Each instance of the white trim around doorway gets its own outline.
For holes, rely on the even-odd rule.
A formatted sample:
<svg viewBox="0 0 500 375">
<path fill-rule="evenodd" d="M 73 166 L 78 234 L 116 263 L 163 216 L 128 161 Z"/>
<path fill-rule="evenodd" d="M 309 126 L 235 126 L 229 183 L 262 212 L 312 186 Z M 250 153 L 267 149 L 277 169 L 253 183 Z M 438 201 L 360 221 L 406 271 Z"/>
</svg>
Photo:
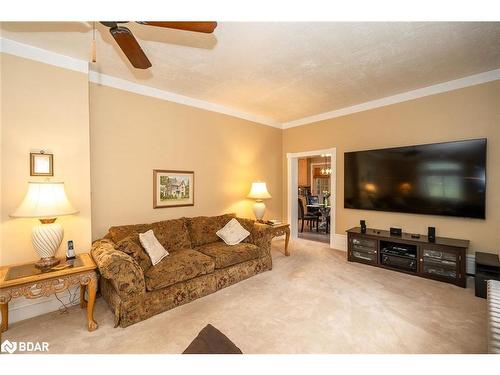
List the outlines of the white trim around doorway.
<svg viewBox="0 0 500 375">
<path fill-rule="evenodd" d="M 330 215 L 330 247 L 341 250 L 346 250 L 346 246 L 345 241 L 342 235 L 336 235 L 336 218 L 337 198 L 338 194 L 336 189 L 337 183 L 336 148 L 328 148 L 328 149 L 291 153 L 287 153 L 287 197 L 288 201 L 287 208 L 287 221 L 290 225 L 292 239 L 298 239 L 298 209 L 297 205 L 298 197 L 298 159 L 300 158 L 317 156 L 323 154 L 331 154 L 331 159 L 332 173 L 330 181 L 330 190 L 333 196 L 332 202 L 333 206 Z"/>
</svg>

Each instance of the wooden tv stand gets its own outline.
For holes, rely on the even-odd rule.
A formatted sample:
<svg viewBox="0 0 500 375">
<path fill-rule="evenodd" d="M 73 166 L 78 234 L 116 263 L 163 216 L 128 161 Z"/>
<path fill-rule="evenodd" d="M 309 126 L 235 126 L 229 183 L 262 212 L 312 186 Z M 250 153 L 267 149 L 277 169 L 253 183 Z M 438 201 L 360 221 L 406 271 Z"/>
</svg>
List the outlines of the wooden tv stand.
<svg viewBox="0 0 500 375">
<path fill-rule="evenodd" d="M 390 235 L 389 231 L 367 228 L 366 233 L 361 233 L 360 226 L 347 230 L 348 240 L 348 261 L 357 262 L 445 282 L 451 283 L 464 288 L 466 287 L 466 254 L 469 244 L 468 240 L 437 237 L 434 243 L 429 242 L 427 236 L 421 235 L 416 239 L 409 233 L 404 233 L 400 236 Z M 392 250 L 396 248 L 404 248 L 408 250 L 407 255 L 402 256 L 394 253 L 388 253 L 388 249 Z"/>
</svg>

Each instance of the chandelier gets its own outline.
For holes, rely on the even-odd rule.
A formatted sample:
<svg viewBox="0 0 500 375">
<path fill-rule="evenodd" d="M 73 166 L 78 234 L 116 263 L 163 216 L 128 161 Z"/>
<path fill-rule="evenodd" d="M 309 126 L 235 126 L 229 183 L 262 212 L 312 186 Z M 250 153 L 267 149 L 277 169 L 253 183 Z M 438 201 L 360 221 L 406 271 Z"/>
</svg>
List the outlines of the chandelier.
<svg viewBox="0 0 500 375">
<path fill-rule="evenodd" d="M 323 157 L 325 160 L 325 166 L 320 170 L 320 174 L 326 176 L 330 176 L 332 172 L 332 170 L 328 162 L 328 158 L 330 157 L 330 154 L 322 154 L 321 157 Z"/>
</svg>

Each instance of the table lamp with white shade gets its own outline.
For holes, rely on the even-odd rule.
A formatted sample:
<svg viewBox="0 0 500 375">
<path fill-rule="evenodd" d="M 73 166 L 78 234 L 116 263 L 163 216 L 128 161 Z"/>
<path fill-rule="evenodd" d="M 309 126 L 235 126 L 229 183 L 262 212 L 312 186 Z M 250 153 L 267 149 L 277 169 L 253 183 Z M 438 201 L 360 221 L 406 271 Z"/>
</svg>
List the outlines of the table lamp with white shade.
<svg viewBox="0 0 500 375">
<path fill-rule="evenodd" d="M 21 204 L 10 216 L 17 218 L 39 218 L 41 224 L 34 227 L 32 233 L 32 244 L 41 259 L 35 264 L 37 268 L 43 269 L 52 267 L 58 264 L 59 260 L 54 257 L 63 239 L 63 229 L 61 225 L 55 222 L 58 216 L 69 215 L 79 212 L 71 205 L 66 195 L 63 182 L 28 182 L 28 191 Z"/>
<path fill-rule="evenodd" d="M 251 186 L 251 190 L 247 196 L 247 198 L 255 199 L 256 201 L 253 206 L 253 210 L 256 217 L 257 221 L 262 221 L 265 211 L 265 205 L 263 200 L 271 198 L 271 196 L 267 189 L 266 182 L 253 182 Z"/>
</svg>

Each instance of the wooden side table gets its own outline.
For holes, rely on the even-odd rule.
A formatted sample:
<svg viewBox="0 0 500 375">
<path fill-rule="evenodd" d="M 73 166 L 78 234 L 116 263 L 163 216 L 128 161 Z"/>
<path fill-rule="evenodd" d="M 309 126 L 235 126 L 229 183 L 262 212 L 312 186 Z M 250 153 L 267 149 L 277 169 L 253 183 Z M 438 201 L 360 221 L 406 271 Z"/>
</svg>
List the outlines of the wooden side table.
<svg viewBox="0 0 500 375">
<path fill-rule="evenodd" d="M 8 330 L 8 304 L 11 299 L 22 297 L 33 299 L 49 296 L 56 293 L 64 291 L 73 286 L 80 285 L 80 308 L 87 307 L 87 326 L 89 331 L 93 331 L 97 329 L 98 325 L 93 316 L 94 305 L 97 288 L 97 267 L 89 253 L 87 253 L 77 255 L 76 259 L 67 262 L 72 265 L 67 268 L 56 270 L 53 269 L 43 272 L 35 267 L 35 262 L 1 267 L 0 270 L 0 305 L 2 321 L 0 327 L 2 333 Z M 84 298 L 86 290 L 88 290 L 88 302 Z M 62 259 L 60 264 L 67 264 L 66 260 Z"/>
<path fill-rule="evenodd" d="M 277 224 L 273 225 L 264 223 L 256 223 L 256 224 L 265 226 L 272 229 L 272 232 L 273 238 L 276 237 L 280 236 L 285 235 L 285 256 L 290 256 L 290 254 L 288 248 L 289 241 L 290 237 L 290 225 L 285 223 L 281 224 Z"/>
</svg>

